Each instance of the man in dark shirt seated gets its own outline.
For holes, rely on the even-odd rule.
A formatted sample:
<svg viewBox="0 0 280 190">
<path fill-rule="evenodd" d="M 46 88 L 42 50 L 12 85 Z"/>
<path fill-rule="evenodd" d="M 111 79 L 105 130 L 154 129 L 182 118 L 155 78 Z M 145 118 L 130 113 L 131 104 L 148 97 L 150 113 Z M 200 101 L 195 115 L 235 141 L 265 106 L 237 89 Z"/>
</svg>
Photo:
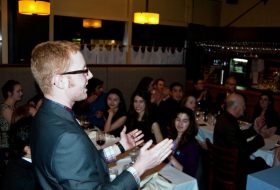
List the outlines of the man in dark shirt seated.
<svg viewBox="0 0 280 190">
<path fill-rule="evenodd" d="M 245 185 L 246 178 L 246 174 L 258 171 L 264 169 L 268 167 L 265 163 L 261 158 L 257 158 L 253 160 L 249 158 L 251 154 L 263 146 L 264 146 L 264 140 L 266 134 L 261 132 L 263 130 L 260 130 L 264 122 L 261 118 L 257 118 L 254 123 L 254 127 L 245 130 L 241 130 L 238 122 L 238 118 L 242 116 L 245 110 L 245 103 L 244 98 L 240 95 L 235 93 L 227 96 L 225 104 L 226 104 L 226 111 L 222 115 L 218 117 L 215 127 L 214 132 L 214 144 L 225 147 L 232 148 L 238 148 L 239 152 L 239 168 L 243 170 L 240 181 L 241 187 Z M 246 140 L 251 137 L 253 137 L 253 139 L 249 141 Z"/>
<path fill-rule="evenodd" d="M 202 111 L 206 111 L 207 112 L 211 110 L 212 108 L 212 97 L 209 90 L 206 88 L 205 84 L 205 80 L 201 77 L 199 78 L 194 80 L 193 83 L 193 90 L 192 94 L 196 99 L 197 103 L 197 107 Z"/>
<path fill-rule="evenodd" d="M 167 128 L 171 126 L 172 118 L 174 118 L 174 116 L 176 112 L 180 107 L 181 101 L 183 97 L 183 86 L 181 83 L 177 82 L 173 82 L 170 86 L 169 88 L 170 90 L 170 97 L 167 99 L 161 102 L 158 107 L 158 111 L 156 115 L 158 122 L 160 126 L 163 137 L 167 137 Z"/>
<path fill-rule="evenodd" d="M 2 189 L 5 190 L 41 190 L 39 183 L 35 175 L 35 171 L 32 165 L 31 160 L 30 140 L 31 124 L 32 117 L 23 117 L 11 126 L 9 139 L 10 143 L 11 157 L 7 165 L 6 171 L 4 176 Z"/>
</svg>

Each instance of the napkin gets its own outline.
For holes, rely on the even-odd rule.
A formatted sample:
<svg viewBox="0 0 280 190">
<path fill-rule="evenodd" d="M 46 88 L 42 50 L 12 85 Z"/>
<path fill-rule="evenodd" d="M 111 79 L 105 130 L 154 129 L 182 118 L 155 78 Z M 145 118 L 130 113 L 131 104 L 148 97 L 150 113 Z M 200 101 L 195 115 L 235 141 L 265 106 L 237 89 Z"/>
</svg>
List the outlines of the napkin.
<svg viewBox="0 0 280 190">
<path fill-rule="evenodd" d="M 174 186 L 175 185 L 167 181 L 156 173 L 147 177 L 142 181 L 141 181 L 140 185 L 140 189 L 145 190 L 172 190 Z"/>
</svg>

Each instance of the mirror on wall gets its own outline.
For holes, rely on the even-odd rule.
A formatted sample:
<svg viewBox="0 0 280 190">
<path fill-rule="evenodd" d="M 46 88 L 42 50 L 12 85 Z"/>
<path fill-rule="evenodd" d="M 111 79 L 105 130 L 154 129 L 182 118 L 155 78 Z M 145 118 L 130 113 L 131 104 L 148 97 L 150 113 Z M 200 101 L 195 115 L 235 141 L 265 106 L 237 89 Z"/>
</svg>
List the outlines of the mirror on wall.
<svg viewBox="0 0 280 190">
<path fill-rule="evenodd" d="M 65 40 L 74 41 L 81 44 L 96 45 L 96 44 L 103 45 L 122 45 L 124 37 L 125 31 L 125 22 L 123 21 L 97 20 L 98 19 L 86 19 L 86 21 L 91 22 L 92 20 L 92 27 L 86 27 L 84 22 L 85 18 L 74 17 L 62 16 L 54 16 L 54 40 Z M 94 21 L 99 21 L 101 25 L 98 27 L 94 27 Z"/>
</svg>

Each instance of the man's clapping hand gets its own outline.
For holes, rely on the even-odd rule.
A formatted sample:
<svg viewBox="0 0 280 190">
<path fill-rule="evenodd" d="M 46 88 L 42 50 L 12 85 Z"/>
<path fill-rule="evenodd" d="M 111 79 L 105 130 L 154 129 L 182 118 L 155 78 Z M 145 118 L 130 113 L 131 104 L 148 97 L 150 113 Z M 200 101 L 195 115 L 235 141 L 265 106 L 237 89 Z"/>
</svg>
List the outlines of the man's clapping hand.
<svg viewBox="0 0 280 190">
<path fill-rule="evenodd" d="M 139 155 L 136 160 L 135 164 L 133 166 L 136 170 L 139 176 L 141 176 L 145 171 L 154 167 L 158 165 L 170 155 L 172 151 L 173 141 L 174 140 L 168 139 L 164 139 L 164 140 L 154 146 L 152 146 L 152 140 L 148 141 L 140 150 Z"/>
</svg>

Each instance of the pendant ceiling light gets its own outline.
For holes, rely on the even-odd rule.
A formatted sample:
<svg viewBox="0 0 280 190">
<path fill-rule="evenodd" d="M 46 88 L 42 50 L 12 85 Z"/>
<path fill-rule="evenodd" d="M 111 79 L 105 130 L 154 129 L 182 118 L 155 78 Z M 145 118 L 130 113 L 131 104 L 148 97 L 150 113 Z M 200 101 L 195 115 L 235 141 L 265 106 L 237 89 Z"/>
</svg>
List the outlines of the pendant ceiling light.
<svg viewBox="0 0 280 190">
<path fill-rule="evenodd" d="M 146 8 L 145 12 L 135 12 L 134 15 L 134 23 L 141 24 L 159 24 L 159 14 L 157 13 L 148 12 L 148 7 L 149 3 L 148 0 L 146 0 Z"/>
<path fill-rule="evenodd" d="M 83 27 L 86 28 L 101 28 L 102 26 L 102 22 L 101 20 L 89 19 L 83 19 Z"/>
<path fill-rule="evenodd" d="M 20 14 L 31 15 L 35 14 L 40 15 L 50 15 L 50 2 L 43 1 L 27 0 L 19 0 L 18 2 L 19 12 Z"/>
</svg>

